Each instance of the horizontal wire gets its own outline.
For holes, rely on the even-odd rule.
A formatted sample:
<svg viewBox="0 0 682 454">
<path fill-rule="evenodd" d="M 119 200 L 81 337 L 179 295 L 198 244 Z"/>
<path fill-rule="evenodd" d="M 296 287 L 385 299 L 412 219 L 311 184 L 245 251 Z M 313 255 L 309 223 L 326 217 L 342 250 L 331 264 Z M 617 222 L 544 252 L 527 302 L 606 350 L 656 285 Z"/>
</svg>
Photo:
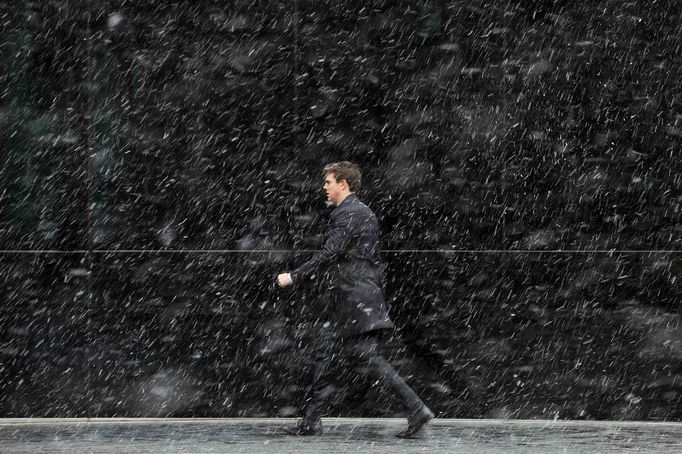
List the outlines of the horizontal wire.
<svg viewBox="0 0 682 454">
<path fill-rule="evenodd" d="M 74 254 L 135 254 L 158 253 L 181 254 L 256 254 L 287 253 L 312 253 L 321 251 L 317 249 L 296 249 L 274 250 L 250 249 L 112 249 L 104 250 L 100 249 L 88 250 L 24 250 L 20 249 L 14 250 L 0 250 L 0 254 L 61 254 L 65 255 Z M 575 254 L 620 254 L 624 253 L 647 254 L 658 253 L 675 254 L 682 253 L 682 250 L 644 250 L 594 249 L 558 249 L 552 250 L 530 249 L 487 249 L 483 250 L 471 249 L 387 249 L 380 252 L 390 254 L 416 253 L 453 254 L 554 254 L 562 253 Z"/>
</svg>

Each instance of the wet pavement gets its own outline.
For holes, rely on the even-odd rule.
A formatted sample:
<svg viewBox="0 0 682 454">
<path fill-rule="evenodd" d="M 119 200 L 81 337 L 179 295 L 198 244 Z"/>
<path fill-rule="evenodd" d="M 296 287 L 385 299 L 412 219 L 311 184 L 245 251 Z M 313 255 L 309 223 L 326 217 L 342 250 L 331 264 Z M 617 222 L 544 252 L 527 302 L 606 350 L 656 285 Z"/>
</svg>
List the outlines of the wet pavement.
<svg viewBox="0 0 682 454">
<path fill-rule="evenodd" d="M 552 421 L 434 419 L 421 439 L 401 440 L 393 436 L 406 424 L 403 419 L 328 418 L 324 420 L 325 434 L 315 437 L 298 437 L 286 435 L 283 430 L 294 425 L 294 419 L 0 419 L 0 453 L 125 453 L 129 454 L 152 453 L 186 454 L 215 453 L 337 453 L 363 452 L 382 453 L 414 452 L 443 453 L 608 453 L 640 452 L 653 453 L 682 453 L 682 423 Z"/>
</svg>

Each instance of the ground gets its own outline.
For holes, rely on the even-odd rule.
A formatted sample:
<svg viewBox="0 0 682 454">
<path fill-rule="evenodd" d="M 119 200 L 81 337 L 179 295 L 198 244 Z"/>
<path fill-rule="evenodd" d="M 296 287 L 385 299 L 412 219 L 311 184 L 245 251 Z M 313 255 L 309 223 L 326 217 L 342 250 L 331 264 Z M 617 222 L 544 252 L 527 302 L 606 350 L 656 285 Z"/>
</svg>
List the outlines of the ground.
<svg viewBox="0 0 682 454">
<path fill-rule="evenodd" d="M 435 419 L 420 439 L 404 440 L 393 437 L 406 422 L 401 419 L 332 418 L 324 419 L 325 434 L 317 437 L 297 437 L 285 435 L 283 429 L 294 425 L 296 420 L 287 418 L 267 419 L 0 419 L 0 445 L 3 453 L 118 453 L 135 454 L 150 453 L 187 454 L 220 453 L 344 453 L 348 452 L 379 453 L 417 452 L 440 453 L 619 453 L 627 452 L 668 453 L 682 452 L 682 423 L 621 422 L 617 421 L 477 420 Z"/>
</svg>

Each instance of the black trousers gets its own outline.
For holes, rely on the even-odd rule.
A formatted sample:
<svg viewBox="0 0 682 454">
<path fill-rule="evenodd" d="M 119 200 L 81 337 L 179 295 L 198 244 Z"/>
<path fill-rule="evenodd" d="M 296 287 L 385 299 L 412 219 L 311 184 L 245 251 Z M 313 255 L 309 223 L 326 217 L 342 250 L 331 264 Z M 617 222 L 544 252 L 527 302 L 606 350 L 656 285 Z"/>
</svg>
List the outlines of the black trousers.
<svg viewBox="0 0 682 454">
<path fill-rule="evenodd" d="M 366 374 L 371 378 L 390 388 L 410 415 L 421 409 L 424 405 L 423 401 L 409 386 L 388 361 L 380 354 L 380 348 L 382 343 L 380 330 L 349 337 L 337 337 L 331 329 L 323 327 L 318 338 L 315 353 L 312 385 L 304 407 L 302 424 L 313 425 L 321 416 L 326 401 L 330 394 L 329 377 L 330 367 L 334 361 L 341 361 L 344 368 L 354 368 L 356 373 Z"/>
</svg>

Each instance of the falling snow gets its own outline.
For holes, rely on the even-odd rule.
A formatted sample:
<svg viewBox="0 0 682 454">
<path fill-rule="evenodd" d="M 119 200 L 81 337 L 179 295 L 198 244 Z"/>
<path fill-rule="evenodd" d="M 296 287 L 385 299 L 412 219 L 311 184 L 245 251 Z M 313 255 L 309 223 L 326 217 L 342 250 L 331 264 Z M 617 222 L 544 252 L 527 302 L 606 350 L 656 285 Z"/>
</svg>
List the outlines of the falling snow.
<svg viewBox="0 0 682 454">
<path fill-rule="evenodd" d="M 440 0 L 190 2 L 57 0 L 46 2 L 4 2 L 0 9 L 0 266 L 0 417 L 120 417 L 135 416 L 296 417 L 309 380 L 311 351 L 320 321 L 316 316 L 321 275 L 294 290 L 275 288 L 274 276 L 308 257 L 322 245 L 329 211 L 323 201 L 321 169 L 329 161 L 352 160 L 364 168 L 363 187 L 357 194 L 379 217 L 386 270 L 386 294 L 397 330 L 386 346 L 389 358 L 440 418 L 675 420 L 682 418 L 682 286 L 682 159 L 681 2 Z M 381 387 L 355 379 L 337 384 L 327 415 L 375 417 L 405 416 L 396 401 Z"/>
</svg>

